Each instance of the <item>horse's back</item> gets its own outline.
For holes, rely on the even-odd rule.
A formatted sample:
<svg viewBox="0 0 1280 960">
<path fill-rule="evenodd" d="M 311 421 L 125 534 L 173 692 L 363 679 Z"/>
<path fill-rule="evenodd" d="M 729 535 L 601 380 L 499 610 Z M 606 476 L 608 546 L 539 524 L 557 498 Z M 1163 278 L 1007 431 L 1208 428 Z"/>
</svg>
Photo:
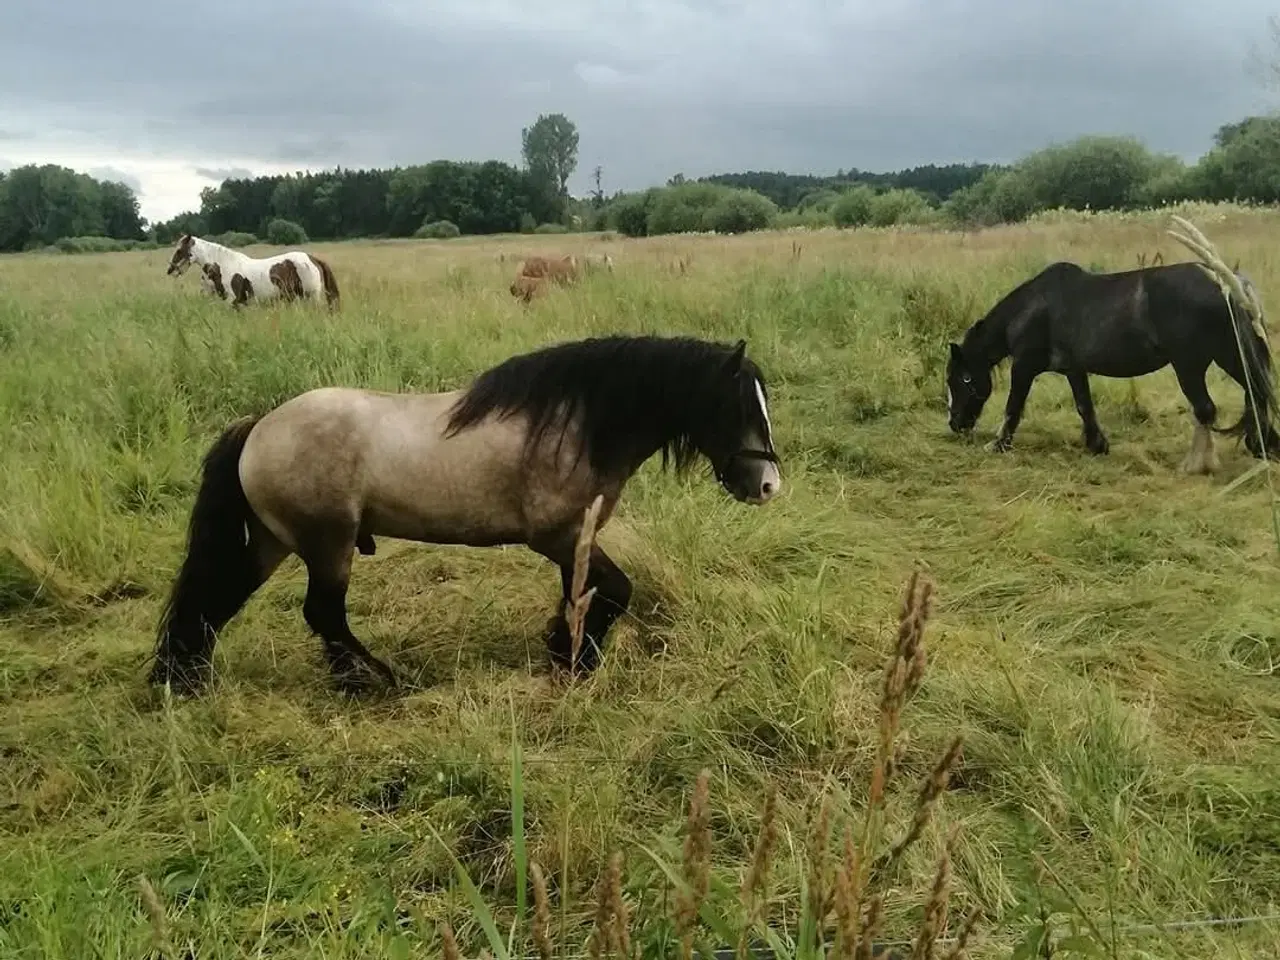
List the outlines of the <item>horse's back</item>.
<svg viewBox="0 0 1280 960">
<path fill-rule="evenodd" d="M 448 413 L 458 393 L 397 394 L 342 387 L 322 387 L 294 397 L 264 416 L 251 434 L 240 463 L 241 480 L 251 504 L 273 533 L 294 550 L 299 536 L 320 527 L 353 533 L 358 528 L 372 535 L 441 542 L 479 543 L 518 539 L 526 528 L 526 474 L 521 458 L 525 427 L 520 421 L 489 420 L 450 437 L 444 436 Z"/>
</svg>

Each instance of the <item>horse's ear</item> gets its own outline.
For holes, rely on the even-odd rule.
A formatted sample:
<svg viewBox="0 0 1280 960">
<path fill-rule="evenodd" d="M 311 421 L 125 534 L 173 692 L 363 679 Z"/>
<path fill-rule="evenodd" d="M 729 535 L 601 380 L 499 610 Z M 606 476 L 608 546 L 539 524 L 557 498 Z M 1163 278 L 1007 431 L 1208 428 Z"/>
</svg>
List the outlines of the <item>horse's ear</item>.
<svg viewBox="0 0 1280 960">
<path fill-rule="evenodd" d="M 950 353 L 950 357 L 952 361 L 958 363 L 963 362 L 963 354 L 959 345 L 954 342 L 949 343 Z"/>
<path fill-rule="evenodd" d="M 736 344 L 733 352 L 726 364 L 726 368 L 730 373 L 737 374 L 742 368 L 746 347 L 746 339 L 739 339 Z"/>
</svg>

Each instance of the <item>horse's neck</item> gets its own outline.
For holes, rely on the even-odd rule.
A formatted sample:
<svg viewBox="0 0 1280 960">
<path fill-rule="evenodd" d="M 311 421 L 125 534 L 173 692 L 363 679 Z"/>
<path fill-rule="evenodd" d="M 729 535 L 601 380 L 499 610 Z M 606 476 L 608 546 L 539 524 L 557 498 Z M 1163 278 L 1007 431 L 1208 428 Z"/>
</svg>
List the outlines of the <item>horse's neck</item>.
<svg viewBox="0 0 1280 960">
<path fill-rule="evenodd" d="M 216 264 L 224 270 L 238 265 L 245 257 L 239 252 L 208 240 L 200 240 L 194 250 L 195 257 L 199 262 Z"/>
</svg>

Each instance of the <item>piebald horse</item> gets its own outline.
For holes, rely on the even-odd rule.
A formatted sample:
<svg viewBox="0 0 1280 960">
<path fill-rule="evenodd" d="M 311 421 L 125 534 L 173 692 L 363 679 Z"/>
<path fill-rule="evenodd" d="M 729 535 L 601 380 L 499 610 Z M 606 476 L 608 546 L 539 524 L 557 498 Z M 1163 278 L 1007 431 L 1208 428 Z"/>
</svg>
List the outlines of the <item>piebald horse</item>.
<svg viewBox="0 0 1280 960">
<path fill-rule="evenodd" d="M 1112 273 L 1091 273 L 1072 262 L 1055 262 L 1011 291 L 968 329 L 961 344 L 951 343 L 946 373 L 949 425 L 955 433 L 970 433 L 992 391 L 991 368 L 1007 357 L 1012 357 L 1010 388 L 1001 429 L 990 447 L 997 452 L 1009 450 L 1033 381 L 1042 372 L 1062 373 L 1068 379 L 1082 424 L 1084 445 L 1093 454 L 1107 454 L 1110 445 L 1096 418 L 1088 374 L 1125 379 L 1141 376 L 1171 365 L 1196 421 L 1192 445 L 1181 467 L 1187 473 L 1210 473 L 1218 468 L 1210 431 L 1244 437 L 1245 446 L 1255 458 L 1280 456 L 1280 439 L 1274 425 L 1278 410 L 1269 346 L 1263 333 L 1250 322 L 1248 309 L 1233 295 L 1230 309 L 1218 284 L 1195 262 L 1181 262 Z M 1217 408 L 1207 389 L 1205 374 L 1214 362 L 1246 390 L 1244 410 L 1238 423 L 1221 430 L 1216 427 Z M 1247 292 L 1253 285 L 1235 270 Z"/>
<path fill-rule="evenodd" d="M 291 251 L 259 259 L 209 240 L 185 233 L 177 243 L 166 272 L 170 276 L 181 276 L 193 262 L 202 266 L 202 287 L 237 307 L 243 307 L 251 297 L 259 300 L 312 298 L 325 300 L 331 309 L 339 304 L 340 295 L 335 276 L 328 263 L 315 255 L 300 251 Z"/>
<path fill-rule="evenodd" d="M 572 579 L 575 546 L 587 507 L 602 494 L 599 528 L 607 522 L 633 472 L 658 451 L 681 472 L 703 455 L 723 488 L 740 503 L 764 504 L 782 487 L 762 372 L 745 354 L 745 340 L 732 347 L 690 338 L 612 336 L 550 346 L 508 359 L 478 376 L 466 389 L 432 394 L 396 394 L 341 387 L 315 388 L 265 413 L 231 423 L 206 453 L 189 525 L 186 553 L 159 623 L 151 682 L 192 693 L 206 682 L 217 634 L 289 554 L 299 555 L 309 575 L 302 616 L 321 639 L 335 680 L 346 691 L 368 684 L 371 669 L 394 686 L 394 673 L 363 646 L 348 626 L 346 598 L 354 551 L 372 555 L 375 536 L 480 547 L 522 543 L 560 567 L 563 596 L 546 640 L 554 666 L 587 673 L 598 665 L 607 631 L 631 602 L 632 582 L 598 544 L 592 547 L 585 590 L 595 587 L 576 664 L 564 610 Z"/>
</svg>

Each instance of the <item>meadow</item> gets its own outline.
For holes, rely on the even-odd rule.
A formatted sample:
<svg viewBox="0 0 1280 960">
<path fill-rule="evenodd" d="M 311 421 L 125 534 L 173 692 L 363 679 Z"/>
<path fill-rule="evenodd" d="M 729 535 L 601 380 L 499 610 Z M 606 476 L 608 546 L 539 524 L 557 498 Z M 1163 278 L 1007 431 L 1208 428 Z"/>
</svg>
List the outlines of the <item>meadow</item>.
<svg viewBox="0 0 1280 960">
<path fill-rule="evenodd" d="M 1280 921 L 1160 927 L 1165 923 L 1280 914 L 1280 575 L 1271 478 L 1238 446 L 1220 442 L 1221 473 L 1208 478 L 1180 474 L 1193 423 L 1169 369 L 1133 383 L 1092 379 L 1110 455 L 1088 455 L 1065 379 L 1038 380 L 1011 453 L 988 453 L 1008 386 L 1003 377 L 971 441 L 947 431 L 943 376 L 947 344 L 1011 287 L 1056 258 L 1108 270 L 1189 257 L 1154 214 L 1050 216 L 967 234 L 900 228 L 625 239 L 592 235 L 312 244 L 339 276 L 341 311 L 279 305 L 236 312 L 200 293 L 196 276 L 166 278 L 168 251 L 3 257 L 0 270 L 0 957 L 146 957 L 155 932 L 135 879 L 148 879 L 179 957 L 375 958 L 441 956 L 445 921 L 469 957 L 489 944 L 450 854 L 463 865 L 504 930 L 527 895 L 516 879 L 531 858 L 547 876 L 557 957 L 587 956 L 597 879 L 618 850 L 635 956 L 672 957 L 674 891 L 645 847 L 680 862 L 684 819 L 699 772 L 707 768 L 714 873 L 733 891 L 752 855 L 766 793 L 774 789 L 777 840 L 763 913 L 781 929 L 795 925 L 813 808 L 825 789 L 838 798 L 830 851 L 838 859 L 845 815 L 858 824 L 877 753 L 880 686 L 906 579 L 919 569 L 936 585 L 925 678 L 904 711 L 886 809 L 888 837 L 907 829 L 921 783 L 958 733 L 964 749 L 930 821 L 883 886 L 883 940 L 910 941 L 952 826 L 950 935 L 980 907 L 970 957 L 1010 957 L 1046 924 L 1065 942 L 1036 956 L 1280 957 Z M 410 681 L 398 694 L 351 700 L 338 695 L 300 613 L 305 574 L 291 559 L 221 636 L 210 695 L 171 701 L 144 684 L 156 619 L 181 552 L 200 456 L 227 421 L 325 383 L 420 391 L 452 389 L 507 356 L 557 340 L 621 331 L 743 338 L 768 379 L 785 491 L 760 509 L 731 502 L 702 467 L 683 479 L 646 464 L 599 539 L 635 582 L 636 597 L 591 681 L 568 686 L 550 677 L 540 636 L 560 590 L 556 569 L 527 550 L 435 547 L 385 541 L 355 564 L 350 599 L 354 632 Z M 1187 214 L 1280 312 L 1277 212 L 1204 206 Z M 506 290 L 524 253 L 610 252 L 616 268 L 522 307 Z M 1241 391 L 1215 369 L 1209 382 L 1224 424 L 1239 415 Z"/>
</svg>

